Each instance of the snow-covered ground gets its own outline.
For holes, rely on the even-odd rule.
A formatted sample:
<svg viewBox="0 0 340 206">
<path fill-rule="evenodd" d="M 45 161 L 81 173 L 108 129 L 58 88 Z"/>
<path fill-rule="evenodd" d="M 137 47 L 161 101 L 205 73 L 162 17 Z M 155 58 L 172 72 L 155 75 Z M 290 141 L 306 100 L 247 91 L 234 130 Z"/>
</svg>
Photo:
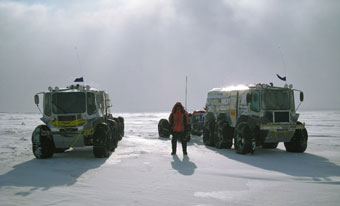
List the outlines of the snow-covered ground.
<svg viewBox="0 0 340 206">
<path fill-rule="evenodd" d="M 16 114 L 0 113 L 0 205 L 178 205 L 231 205 L 235 206 L 242 205 L 339 205 L 340 199 L 340 111 L 303 111 L 300 119 L 306 123 L 309 134 L 309 141 L 307 150 L 304 154 L 286 153 L 282 142 L 277 149 L 269 150 L 258 148 L 253 155 L 237 155 L 234 150 L 221 150 L 204 146 L 200 137 L 194 136 L 188 148 L 189 157 L 184 157 L 178 144 L 178 156 L 171 156 L 171 142 L 167 139 L 159 138 L 157 132 L 157 126 L 159 118 L 168 118 L 168 113 L 136 113 L 118 114 L 125 118 L 125 136 L 114 153 L 107 159 L 97 159 L 93 157 L 92 148 L 80 148 L 61 154 L 56 154 L 50 159 L 41 160 L 35 159 L 31 151 L 31 133 L 36 126 L 41 123 L 39 114 Z"/>
</svg>

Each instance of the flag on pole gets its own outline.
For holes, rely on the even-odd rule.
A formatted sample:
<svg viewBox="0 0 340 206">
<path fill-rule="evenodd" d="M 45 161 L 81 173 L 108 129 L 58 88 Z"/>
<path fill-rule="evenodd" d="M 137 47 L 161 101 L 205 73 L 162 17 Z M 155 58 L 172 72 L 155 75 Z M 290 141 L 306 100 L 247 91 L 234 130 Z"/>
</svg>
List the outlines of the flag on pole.
<svg viewBox="0 0 340 206">
<path fill-rule="evenodd" d="M 83 77 L 79 77 L 81 78 L 77 78 L 73 81 L 76 82 L 84 82 Z"/>
<path fill-rule="evenodd" d="M 286 81 L 286 76 L 282 77 L 278 74 L 276 74 L 279 79 L 283 81 Z"/>
</svg>

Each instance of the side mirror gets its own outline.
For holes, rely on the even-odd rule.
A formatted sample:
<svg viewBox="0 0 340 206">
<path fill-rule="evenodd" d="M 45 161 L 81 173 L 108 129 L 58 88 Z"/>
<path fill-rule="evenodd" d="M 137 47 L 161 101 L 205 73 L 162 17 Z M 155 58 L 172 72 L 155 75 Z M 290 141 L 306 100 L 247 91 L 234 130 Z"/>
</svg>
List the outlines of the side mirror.
<svg viewBox="0 0 340 206">
<path fill-rule="evenodd" d="M 302 92 L 300 92 L 300 100 L 301 102 L 304 101 L 304 93 Z"/>
<path fill-rule="evenodd" d="M 35 104 L 38 105 L 39 103 L 39 97 L 40 96 L 36 95 L 34 97 Z"/>
<path fill-rule="evenodd" d="M 247 104 L 249 104 L 251 101 L 252 96 L 249 92 L 246 97 Z"/>
</svg>

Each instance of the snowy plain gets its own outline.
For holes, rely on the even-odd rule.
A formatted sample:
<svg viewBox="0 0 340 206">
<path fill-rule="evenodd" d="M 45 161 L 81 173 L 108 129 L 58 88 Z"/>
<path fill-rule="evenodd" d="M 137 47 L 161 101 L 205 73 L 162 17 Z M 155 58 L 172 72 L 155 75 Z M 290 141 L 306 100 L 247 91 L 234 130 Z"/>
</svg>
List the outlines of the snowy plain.
<svg viewBox="0 0 340 206">
<path fill-rule="evenodd" d="M 299 154 L 286 152 L 281 142 L 278 148 L 272 150 L 257 148 L 254 154 L 242 155 L 236 154 L 234 150 L 219 149 L 204 146 L 201 137 L 193 136 L 188 148 L 189 157 L 183 157 L 179 143 L 177 156 L 171 156 L 171 143 L 169 139 L 159 138 L 157 131 L 157 126 L 159 119 L 168 117 L 168 113 L 135 113 L 113 114 L 125 117 L 125 136 L 114 153 L 107 159 L 97 159 L 93 157 L 92 148 L 77 148 L 62 154 L 55 154 L 52 159 L 36 160 L 31 151 L 31 134 L 35 127 L 41 123 L 39 114 L 0 113 L 0 205 L 158 205 L 188 205 L 197 206 L 220 205 L 286 205 L 340 205 L 340 111 L 301 111 L 300 121 L 305 122 L 309 135 L 308 147 L 305 153 Z"/>
</svg>

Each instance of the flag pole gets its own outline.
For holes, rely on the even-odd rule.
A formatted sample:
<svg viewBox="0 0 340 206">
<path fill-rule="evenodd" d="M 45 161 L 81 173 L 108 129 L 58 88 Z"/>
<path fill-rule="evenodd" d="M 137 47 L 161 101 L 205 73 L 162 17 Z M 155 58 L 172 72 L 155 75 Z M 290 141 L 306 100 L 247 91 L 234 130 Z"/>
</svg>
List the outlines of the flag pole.
<svg viewBox="0 0 340 206">
<path fill-rule="evenodd" d="M 185 94 L 185 109 L 187 112 L 187 75 L 186 77 L 186 81 Z"/>
<path fill-rule="evenodd" d="M 82 66 L 80 61 L 79 54 L 77 46 L 75 46 L 75 49 L 78 62 L 80 71 L 83 78 L 84 75 Z"/>
<path fill-rule="evenodd" d="M 286 63 L 285 63 L 282 52 L 279 44 L 278 47 L 281 59 L 284 69 L 284 70 L 285 77 L 287 77 Z M 286 79 L 285 81 L 284 79 L 285 83 L 287 83 Z"/>
</svg>

